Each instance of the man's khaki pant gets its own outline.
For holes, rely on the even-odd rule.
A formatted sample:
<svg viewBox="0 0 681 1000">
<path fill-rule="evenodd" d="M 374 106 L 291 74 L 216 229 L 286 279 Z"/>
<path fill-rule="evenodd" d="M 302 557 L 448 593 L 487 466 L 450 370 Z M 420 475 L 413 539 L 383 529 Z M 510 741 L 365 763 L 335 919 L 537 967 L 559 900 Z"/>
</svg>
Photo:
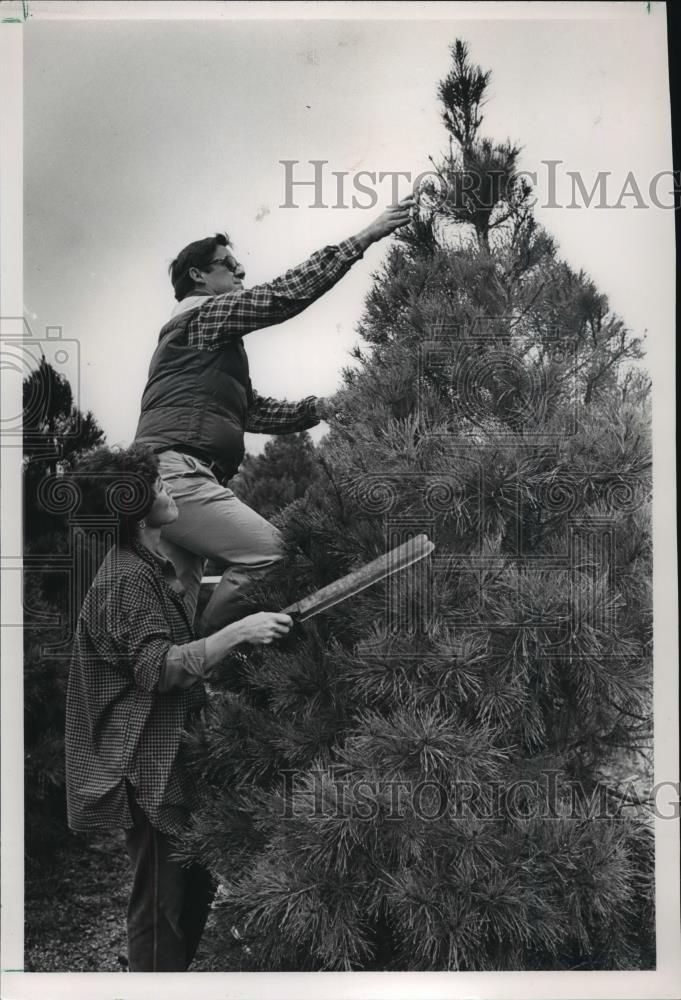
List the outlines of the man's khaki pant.
<svg viewBox="0 0 681 1000">
<path fill-rule="evenodd" d="M 207 466 L 199 460 L 179 452 L 167 451 L 160 454 L 160 473 L 179 510 L 178 520 L 162 529 L 161 549 L 173 563 L 179 579 L 186 591 L 186 601 L 192 617 L 195 612 L 206 559 L 217 559 L 227 564 L 227 568 L 209 601 L 198 624 L 198 634 L 208 634 L 243 616 L 245 607 L 241 596 L 246 584 L 256 576 L 266 573 L 283 555 L 281 536 L 277 529 L 238 499 L 230 489 L 221 485 Z"/>
</svg>

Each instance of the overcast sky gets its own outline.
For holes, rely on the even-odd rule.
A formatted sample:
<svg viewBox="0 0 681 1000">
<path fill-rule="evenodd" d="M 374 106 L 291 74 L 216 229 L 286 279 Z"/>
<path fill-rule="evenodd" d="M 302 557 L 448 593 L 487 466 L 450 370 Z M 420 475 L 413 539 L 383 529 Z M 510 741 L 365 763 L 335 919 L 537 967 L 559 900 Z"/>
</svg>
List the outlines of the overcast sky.
<svg viewBox="0 0 681 1000">
<path fill-rule="evenodd" d="M 496 139 L 510 138 L 523 146 L 522 167 L 537 172 L 540 201 L 547 195 L 547 160 L 560 160 L 558 202 L 571 200 L 566 171 L 580 171 L 590 189 L 599 171 L 609 171 L 607 201 L 616 202 L 627 174 L 632 170 L 647 203 L 650 178 L 670 166 L 664 5 L 609 4 L 610 19 L 556 20 L 555 3 L 550 19 L 494 20 L 487 20 L 410 21 L 34 21 L 25 29 L 25 310 L 34 333 L 55 325 L 80 344 L 80 406 L 95 413 L 110 442 L 129 443 L 134 432 L 149 359 L 174 302 L 166 265 L 185 243 L 225 228 L 231 234 L 249 285 L 272 278 L 311 253 L 364 227 L 378 210 L 311 209 L 308 189 L 298 189 L 299 209 L 284 209 L 284 159 L 300 160 L 299 177 L 311 177 L 310 159 L 328 160 L 328 201 L 334 201 L 330 171 L 423 171 L 447 143 L 435 92 L 450 63 L 448 47 L 458 36 L 469 42 L 473 59 L 494 74 L 482 132 Z M 673 220 L 668 209 L 635 209 L 636 198 L 627 198 L 621 210 L 537 208 L 570 264 L 588 271 L 633 332 L 672 338 L 662 303 L 673 291 Z M 246 338 L 254 385 L 263 394 L 292 398 L 334 392 L 356 336 L 355 328 L 371 278 L 385 251 L 386 243 L 373 247 L 336 288 L 297 319 Z M 381 206 L 390 200 L 390 185 L 377 185 Z M 264 442 L 249 435 L 250 451 Z"/>
</svg>

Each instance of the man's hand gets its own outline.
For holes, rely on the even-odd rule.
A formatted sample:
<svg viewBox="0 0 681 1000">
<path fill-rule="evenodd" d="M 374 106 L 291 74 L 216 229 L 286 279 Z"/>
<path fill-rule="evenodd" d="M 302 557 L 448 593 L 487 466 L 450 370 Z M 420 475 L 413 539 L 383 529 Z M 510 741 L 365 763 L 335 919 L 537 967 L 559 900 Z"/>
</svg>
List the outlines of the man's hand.
<svg viewBox="0 0 681 1000">
<path fill-rule="evenodd" d="M 317 397 L 315 404 L 315 411 L 320 420 L 327 421 L 327 422 L 334 417 L 336 413 L 336 409 L 331 398 L 327 397 Z"/>
<path fill-rule="evenodd" d="M 408 195 L 396 204 L 389 207 L 372 223 L 366 229 L 359 233 L 357 238 L 362 242 L 364 250 L 372 243 L 376 242 L 403 226 L 409 223 L 416 205 L 414 195 Z"/>
</svg>

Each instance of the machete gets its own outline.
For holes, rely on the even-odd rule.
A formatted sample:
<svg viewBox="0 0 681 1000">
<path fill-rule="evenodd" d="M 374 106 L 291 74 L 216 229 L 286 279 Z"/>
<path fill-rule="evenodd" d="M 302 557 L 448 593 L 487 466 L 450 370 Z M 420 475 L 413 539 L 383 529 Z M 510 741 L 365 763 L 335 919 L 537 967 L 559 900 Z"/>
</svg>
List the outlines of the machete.
<svg viewBox="0 0 681 1000">
<path fill-rule="evenodd" d="M 403 570 L 426 557 L 433 551 L 434 545 L 425 534 L 420 534 L 376 559 L 313 593 L 284 609 L 282 613 L 288 614 L 297 622 L 302 622 L 354 596 L 370 586 Z"/>
</svg>

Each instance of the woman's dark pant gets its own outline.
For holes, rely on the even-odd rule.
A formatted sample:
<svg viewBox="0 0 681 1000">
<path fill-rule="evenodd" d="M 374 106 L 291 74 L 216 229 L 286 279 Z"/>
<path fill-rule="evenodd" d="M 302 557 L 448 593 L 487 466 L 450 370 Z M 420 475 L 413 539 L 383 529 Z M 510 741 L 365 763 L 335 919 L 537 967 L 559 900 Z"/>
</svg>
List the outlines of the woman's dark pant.
<svg viewBox="0 0 681 1000">
<path fill-rule="evenodd" d="M 135 827 L 126 831 L 126 845 L 133 868 L 133 882 L 127 917 L 129 968 L 131 972 L 159 972 L 186 971 L 194 957 L 206 922 L 215 888 L 209 872 L 197 864 L 186 869 L 170 857 L 175 845 L 172 838 L 155 829 L 131 795 L 130 801 Z"/>
</svg>

